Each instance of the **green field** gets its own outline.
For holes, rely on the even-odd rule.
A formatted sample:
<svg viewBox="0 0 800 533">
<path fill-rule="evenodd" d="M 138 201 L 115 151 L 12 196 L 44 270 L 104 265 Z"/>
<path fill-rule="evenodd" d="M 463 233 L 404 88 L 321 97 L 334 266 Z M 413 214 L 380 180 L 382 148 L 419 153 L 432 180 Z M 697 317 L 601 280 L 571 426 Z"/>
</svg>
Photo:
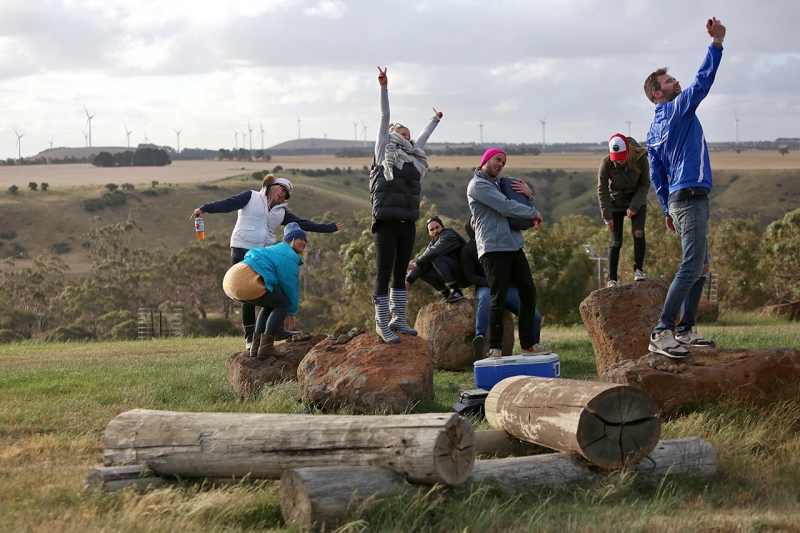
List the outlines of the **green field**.
<svg viewBox="0 0 800 533">
<path fill-rule="evenodd" d="M 281 521 L 277 482 L 267 481 L 220 487 L 187 480 L 143 495 L 128 491 L 111 494 L 85 492 L 82 481 L 89 470 L 102 464 L 104 426 L 119 413 L 136 408 L 213 412 L 319 413 L 296 402 L 297 385 L 293 382 L 265 388 L 257 398 L 244 403 L 236 398 L 227 380 L 223 361 L 240 346 L 240 338 L 182 339 L 158 341 L 50 344 L 30 341 L 0 347 L 0 505 L 3 514 L 0 531 L 131 532 L 217 531 L 294 531 Z M 337 531 L 443 531 L 447 532 L 556 531 L 714 531 L 800 531 L 800 396 L 791 396 L 767 406 L 715 403 L 664 424 L 661 438 L 700 436 L 716 447 L 719 464 L 717 478 L 705 487 L 688 480 L 667 482 L 654 489 L 639 487 L 629 475 L 611 475 L 606 482 L 580 487 L 543 489 L 511 496 L 492 486 L 453 489 L 424 496 L 391 499 L 353 517 Z M 800 325 L 748 315 L 726 315 L 715 325 L 702 327 L 702 333 L 724 347 L 800 346 Z M 561 356 L 563 377 L 597 380 L 591 344 L 583 327 L 543 329 L 542 339 Z M 447 411 L 457 398 L 457 390 L 474 387 L 471 372 L 436 372 L 436 400 L 418 407 L 417 412 Z M 474 420 L 475 428 L 489 428 L 484 421 Z"/>
</svg>

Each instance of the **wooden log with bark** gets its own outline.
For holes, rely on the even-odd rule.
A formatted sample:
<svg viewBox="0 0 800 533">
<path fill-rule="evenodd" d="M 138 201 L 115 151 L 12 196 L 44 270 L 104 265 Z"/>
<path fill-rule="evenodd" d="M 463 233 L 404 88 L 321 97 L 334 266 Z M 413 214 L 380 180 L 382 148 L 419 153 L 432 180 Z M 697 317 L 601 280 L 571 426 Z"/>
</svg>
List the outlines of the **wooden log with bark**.
<svg viewBox="0 0 800 533">
<path fill-rule="evenodd" d="M 645 391 L 629 386 L 565 379 L 554 379 L 525 376 L 515 376 L 503 380 L 492 388 L 485 403 L 486 418 L 494 428 L 504 430 L 516 438 L 564 452 L 578 453 L 594 464 L 604 468 L 619 468 L 627 464 L 635 464 L 653 450 L 660 436 L 660 421 L 657 415 L 657 405 Z"/>
<path fill-rule="evenodd" d="M 143 410 L 132 410 L 119 415 L 106 426 L 105 466 L 147 464 L 157 474 L 187 477 L 277 479 L 288 469 L 316 466 L 355 466 L 382 465 L 402 474 L 414 483 L 456 485 L 468 479 L 475 457 L 473 428 L 468 420 L 454 413 L 378 416 L 353 416 L 225 413 L 195 413 Z"/>
<path fill-rule="evenodd" d="M 333 524 L 361 509 L 365 509 L 382 498 L 420 491 L 421 486 L 408 484 L 401 476 L 382 467 L 338 467 L 308 468 L 286 471 L 281 479 L 280 496 L 282 514 L 286 522 L 306 527 L 314 525 Z M 476 461 L 468 483 L 495 483 L 510 493 L 519 492 L 546 485 L 570 485 L 602 481 L 615 472 L 595 467 L 575 453 L 554 453 L 549 454 Z M 712 446 L 698 437 L 660 441 L 647 457 L 627 470 L 636 476 L 635 483 L 645 486 L 656 486 L 666 478 L 689 477 L 704 482 L 710 482 L 716 473 L 717 461 L 716 453 Z"/>
</svg>

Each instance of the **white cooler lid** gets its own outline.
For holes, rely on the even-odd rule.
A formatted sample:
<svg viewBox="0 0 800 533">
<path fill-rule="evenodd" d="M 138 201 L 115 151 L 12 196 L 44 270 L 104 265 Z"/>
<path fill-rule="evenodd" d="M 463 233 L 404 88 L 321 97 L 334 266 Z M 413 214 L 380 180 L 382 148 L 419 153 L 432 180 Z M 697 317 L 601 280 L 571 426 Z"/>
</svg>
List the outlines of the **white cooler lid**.
<svg viewBox="0 0 800 533">
<path fill-rule="evenodd" d="M 474 367 L 486 367 L 510 365 L 539 364 L 558 361 L 560 356 L 552 352 L 551 354 L 532 356 L 524 356 L 520 355 L 510 356 L 505 356 L 500 359 L 491 359 L 485 358 L 474 362 Z"/>
</svg>

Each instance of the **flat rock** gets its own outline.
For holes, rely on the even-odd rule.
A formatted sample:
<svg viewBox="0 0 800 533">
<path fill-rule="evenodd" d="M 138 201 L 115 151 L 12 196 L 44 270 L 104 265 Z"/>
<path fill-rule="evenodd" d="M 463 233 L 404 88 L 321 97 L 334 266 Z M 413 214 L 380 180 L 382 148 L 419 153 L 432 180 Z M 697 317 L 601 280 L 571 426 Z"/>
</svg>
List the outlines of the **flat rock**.
<svg viewBox="0 0 800 533">
<path fill-rule="evenodd" d="M 313 335 L 298 335 L 284 343 L 275 345 L 276 350 L 286 354 L 284 358 L 271 357 L 264 360 L 249 356 L 248 352 L 234 353 L 226 359 L 226 369 L 229 381 L 235 392 L 240 398 L 248 398 L 257 394 L 266 385 L 270 385 L 288 380 L 297 381 L 297 369 L 300 362 L 312 348 L 316 344 L 327 338 L 325 334 L 315 334 Z"/>
<path fill-rule="evenodd" d="M 627 360 L 613 365 L 601 375 L 603 381 L 634 386 L 648 391 L 658 405 L 662 416 L 670 416 L 693 408 L 706 401 L 733 398 L 751 402 L 768 402 L 779 398 L 786 393 L 787 388 L 800 385 L 800 350 L 795 348 L 733 349 L 720 349 L 705 347 L 688 347 L 691 353 L 689 357 L 676 361 L 660 355 L 650 354 L 637 360 Z"/>
<path fill-rule="evenodd" d="M 659 320 L 670 282 L 660 279 L 646 279 L 646 280 L 594 291 L 579 305 L 580 313 L 592 343 L 595 355 L 598 374 L 602 374 L 613 364 L 629 359 L 638 359 L 649 352 L 649 337 Z"/>
<path fill-rule="evenodd" d="M 361 415 L 378 413 L 393 414 L 406 412 L 417 403 L 434 400 L 433 367 L 430 342 L 422 337 L 400 334 L 401 342 L 397 344 L 387 344 L 375 333 L 359 334 L 346 344 L 337 344 L 336 338 L 327 338 L 315 346 L 300 363 L 297 373 L 299 385 L 298 398 L 301 402 L 331 409 L 348 406 Z"/>
<path fill-rule="evenodd" d="M 472 349 L 472 342 L 475 335 L 475 319 L 478 302 L 477 298 L 466 298 L 454 303 L 439 302 L 427 305 L 420 309 L 414 325 L 420 336 L 431 342 L 434 369 L 451 370 L 472 369 L 475 359 Z M 513 315 L 506 310 L 504 317 L 504 332 L 503 355 L 511 355 L 515 340 Z M 483 352 L 484 358 L 489 349 L 488 333 Z"/>
</svg>

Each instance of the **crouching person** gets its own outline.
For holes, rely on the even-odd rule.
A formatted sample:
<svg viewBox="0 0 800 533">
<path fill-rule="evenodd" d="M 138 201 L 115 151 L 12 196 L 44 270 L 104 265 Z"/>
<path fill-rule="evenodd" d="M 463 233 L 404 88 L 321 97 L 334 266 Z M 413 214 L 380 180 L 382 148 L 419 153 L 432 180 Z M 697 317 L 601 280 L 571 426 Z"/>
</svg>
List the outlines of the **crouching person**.
<svg viewBox="0 0 800 533">
<path fill-rule="evenodd" d="M 443 295 L 447 303 L 451 303 L 464 299 L 460 288 L 468 286 L 462 271 L 460 261 L 461 250 L 466 242 L 462 236 L 452 229 L 445 228 L 440 218 L 433 216 L 426 221 L 427 228 L 431 241 L 421 256 L 408 266 L 408 273 L 406 277 L 406 289 L 417 279 L 421 279 L 433 287 Z"/>
<path fill-rule="evenodd" d="M 238 301 L 263 308 L 257 317 L 250 356 L 265 359 L 269 357 L 283 357 L 282 353 L 274 348 L 275 336 L 285 321 L 287 329 L 292 330 L 295 326 L 295 318 L 299 301 L 299 266 L 303 264 L 302 256 L 307 244 L 306 235 L 297 223 L 292 222 L 286 226 L 283 242 L 263 248 L 255 248 L 248 251 L 242 261 L 232 266 L 225 275 L 223 282 L 223 289 L 228 296 Z"/>
</svg>

